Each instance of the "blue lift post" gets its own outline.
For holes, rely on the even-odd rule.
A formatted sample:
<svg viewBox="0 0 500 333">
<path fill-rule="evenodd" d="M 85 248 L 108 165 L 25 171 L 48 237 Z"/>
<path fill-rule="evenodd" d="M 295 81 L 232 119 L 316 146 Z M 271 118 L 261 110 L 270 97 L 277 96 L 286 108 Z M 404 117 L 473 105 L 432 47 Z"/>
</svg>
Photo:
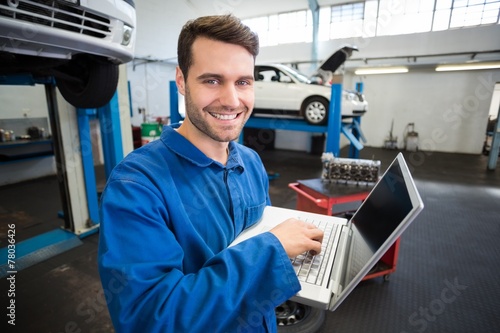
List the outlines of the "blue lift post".
<svg viewBox="0 0 500 333">
<path fill-rule="evenodd" d="M 340 136 L 342 125 L 341 107 L 342 95 L 342 84 L 332 84 L 331 89 L 331 95 L 329 107 L 328 126 L 326 131 L 327 135 L 326 140 L 326 151 L 333 153 L 334 156 L 339 157 L 340 155 Z"/>
<path fill-rule="evenodd" d="M 121 131 L 120 113 L 117 93 L 116 91 L 111 100 L 105 105 L 97 109 L 97 114 L 99 119 L 101 132 L 106 179 L 108 178 L 112 170 L 123 158 L 123 145 Z"/>
<path fill-rule="evenodd" d="M 88 207 L 89 217 L 92 224 L 96 225 L 100 223 L 98 203 L 98 195 L 94 165 L 90 124 L 91 119 L 99 119 L 104 159 L 105 174 L 107 179 L 115 165 L 123 159 L 123 152 L 120 121 L 119 117 L 118 96 L 116 92 L 111 100 L 105 106 L 95 109 L 87 109 L 77 108 L 77 114 L 80 144 L 80 148 Z"/>
<path fill-rule="evenodd" d="M 343 122 L 341 130 L 344 135 L 348 138 L 351 143 L 349 149 L 349 158 L 359 158 L 359 152 L 363 149 L 363 145 L 360 141 L 360 138 L 363 142 L 367 142 L 361 130 L 360 123 L 360 116 L 355 116 L 357 117 L 352 117 L 352 122 Z"/>
<path fill-rule="evenodd" d="M 359 141 L 361 140 L 366 143 L 366 139 L 361 129 L 361 116 L 352 117 L 352 123 L 344 122 L 342 128 L 342 133 L 349 139 L 351 143 L 349 149 L 349 158 L 359 158 L 359 153 L 363 148 L 363 144 Z M 363 82 L 356 82 L 355 88 L 357 92 L 362 93 L 364 86 Z"/>
<path fill-rule="evenodd" d="M 112 170 L 123 158 L 123 152 L 118 99 L 118 95 L 116 91 L 110 102 L 102 107 L 95 109 L 83 109 L 77 108 L 81 154 L 85 185 L 87 202 L 90 221 L 94 226 L 100 223 L 97 184 L 95 173 L 92 149 L 90 126 L 90 119 L 98 118 L 100 124 L 102 145 L 104 158 L 104 163 L 106 179 L 108 178 Z M 81 238 L 88 236 L 96 232 L 97 229 L 80 235 Z"/>
<path fill-rule="evenodd" d="M 171 123 L 179 123 L 182 119 L 182 118 L 178 111 L 178 92 L 177 88 L 176 83 L 175 81 L 171 81 L 169 82 L 170 102 L 170 119 Z"/>
</svg>

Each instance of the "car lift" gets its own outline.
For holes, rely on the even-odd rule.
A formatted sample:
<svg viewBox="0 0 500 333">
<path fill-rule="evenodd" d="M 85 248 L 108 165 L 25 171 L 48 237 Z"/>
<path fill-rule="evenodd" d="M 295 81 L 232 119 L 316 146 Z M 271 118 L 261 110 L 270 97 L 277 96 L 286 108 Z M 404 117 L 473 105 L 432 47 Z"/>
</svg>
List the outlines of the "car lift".
<svg viewBox="0 0 500 333">
<path fill-rule="evenodd" d="M 327 126 L 312 125 L 303 120 L 295 119 L 271 118 L 250 117 L 244 127 L 253 128 L 272 129 L 300 131 L 318 133 L 327 133 L 325 152 L 332 152 L 335 156 L 339 157 L 340 153 L 340 137 L 341 133 L 345 135 L 350 142 L 349 158 L 359 158 L 359 151 L 364 148 L 362 142 L 367 142 L 361 130 L 360 123 L 361 123 L 360 116 L 349 117 L 350 121 L 342 121 L 341 112 L 342 84 L 333 84 L 331 87 L 331 101 L 329 107 L 329 114 Z M 175 81 L 170 81 L 170 115 L 172 124 L 179 122 L 183 119 L 178 112 L 178 93 Z M 363 87 L 362 83 L 357 83 L 356 88 L 358 92 L 362 92 Z M 243 143 L 243 135 L 241 133 L 239 143 Z"/>
<path fill-rule="evenodd" d="M 112 169 L 123 157 L 123 145 L 117 92 L 107 105 L 96 109 L 76 109 L 65 101 L 57 91 L 53 77 L 35 78 L 30 75 L 16 75 L 1 78 L 0 84 L 7 85 L 28 85 L 43 84 L 45 88 L 58 179 L 63 210 L 57 215 L 65 221 L 63 227 L 30 238 L 17 243 L 15 249 L 15 265 L 10 265 L 6 262 L 0 263 L 0 278 L 16 273 L 23 269 L 52 257 L 82 244 L 81 239 L 97 232 L 99 227 L 98 197 L 92 151 L 92 146 L 89 121 L 97 116 L 100 123 L 106 177 L 108 177 Z M 0 258 L 7 258 L 8 248 L 0 248 Z"/>
</svg>

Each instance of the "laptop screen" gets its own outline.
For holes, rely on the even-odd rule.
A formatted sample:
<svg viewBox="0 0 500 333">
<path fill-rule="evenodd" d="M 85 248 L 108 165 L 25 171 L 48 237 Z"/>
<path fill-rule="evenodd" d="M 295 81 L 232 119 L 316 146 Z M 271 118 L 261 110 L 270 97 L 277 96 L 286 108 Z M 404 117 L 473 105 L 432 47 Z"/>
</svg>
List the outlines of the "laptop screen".
<svg viewBox="0 0 500 333">
<path fill-rule="evenodd" d="M 424 206 L 414 184 L 406 164 L 400 152 L 352 218 L 352 236 L 345 273 L 343 280 L 344 290 L 354 288 L 351 282 L 357 283 L 377 262 L 373 262 L 375 257 L 380 257 L 397 239 L 408 225 L 407 221 L 411 220 Z"/>
<path fill-rule="evenodd" d="M 413 207 L 405 177 L 401 168 L 399 161 L 396 159 L 391 165 L 360 208 L 352 218 L 352 221 L 363 238 L 374 252 L 384 243 L 404 219 L 409 214 Z"/>
</svg>

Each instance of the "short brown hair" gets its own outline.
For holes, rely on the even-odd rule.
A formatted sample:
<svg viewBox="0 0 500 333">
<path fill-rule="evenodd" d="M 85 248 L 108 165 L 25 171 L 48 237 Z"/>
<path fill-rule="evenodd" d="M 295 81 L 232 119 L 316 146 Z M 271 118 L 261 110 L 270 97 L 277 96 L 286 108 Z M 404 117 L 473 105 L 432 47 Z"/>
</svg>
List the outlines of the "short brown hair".
<svg viewBox="0 0 500 333">
<path fill-rule="evenodd" d="M 257 34 L 251 31 L 251 29 L 234 16 L 230 14 L 228 15 L 206 16 L 191 20 L 184 25 L 179 36 L 177 53 L 179 66 L 186 79 L 188 71 L 193 62 L 192 51 L 192 46 L 197 37 L 205 37 L 210 39 L 227 43 L 239 45 L 245 48 L 255 59 L 259 52 L 259 40 Z"/>
</svg>

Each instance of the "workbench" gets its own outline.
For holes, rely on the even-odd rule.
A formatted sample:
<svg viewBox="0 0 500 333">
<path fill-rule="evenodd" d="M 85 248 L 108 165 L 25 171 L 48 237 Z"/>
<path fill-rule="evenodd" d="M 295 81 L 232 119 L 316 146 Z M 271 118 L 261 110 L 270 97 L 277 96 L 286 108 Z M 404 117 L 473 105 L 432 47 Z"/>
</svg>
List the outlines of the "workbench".
<svg viewBox="0 0 500 333">
<path fill-rule="evenodd" d="M 298 210 L 327 215 L 336 215 L 349 217 L 361 204 L 370 192 L 374 185 L 369 183 L 361 183 L 357 184 L 330 182 L 318 178 L 316 179 L 298 180 L 297 182 L 287 185 L 297 193 L 297 198 L 296 209 Z M 377 277 L 383 277 L 385 281 L 389 279 L 389 275 L 395 271 L 398 256 L 400 239 L 398 238 L 396 241 L 382 257 L 374 269 L 367 274 L 363 280 L 371 279 Z"/>
</svg>

